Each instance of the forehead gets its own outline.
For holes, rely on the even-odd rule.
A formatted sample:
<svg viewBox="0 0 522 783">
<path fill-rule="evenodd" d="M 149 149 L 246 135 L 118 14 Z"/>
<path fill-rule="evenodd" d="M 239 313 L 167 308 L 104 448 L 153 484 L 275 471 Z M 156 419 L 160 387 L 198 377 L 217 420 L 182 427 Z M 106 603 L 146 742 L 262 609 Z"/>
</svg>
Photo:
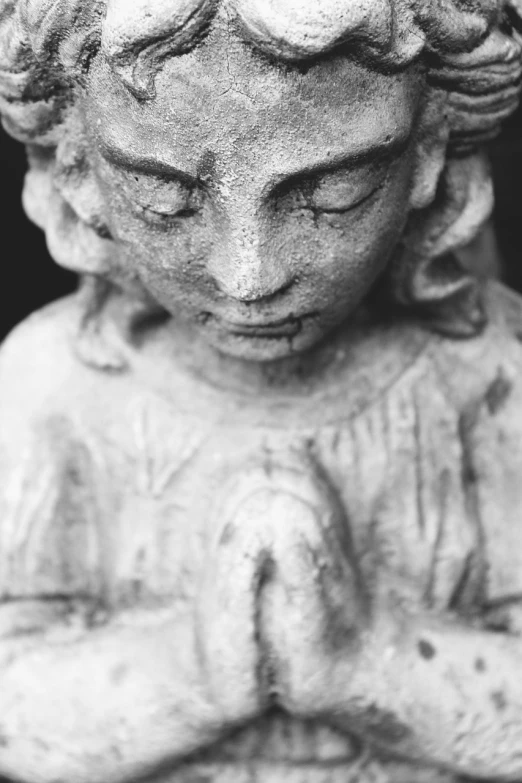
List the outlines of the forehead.
<svg viewBox="0 0 522 783">
<path fill-rule="evenodd" d="M 423 86 L 422 72 L 416 65 L 401 74 L 388 75 L 369 70 L 344 56 L 338 56 L 300 68 L 274 62 L 256 53 L 239 40 L 214 36 L 189 54 L 169 58 L 156 77 L 154 99 L 139 103 L 101 59 L 95 63 L 84 98 L 87 120 L 99 146 L 116 151 L 121 159 L 151 161 L 195 175 L 206 166 L 222 177 L 243 167 L 252 177 L 259 173 L 266 178 L 288 174 L 345 156 L 362 154 L 374 146 L 403 141 L 411 134 Z"/>
</svg>

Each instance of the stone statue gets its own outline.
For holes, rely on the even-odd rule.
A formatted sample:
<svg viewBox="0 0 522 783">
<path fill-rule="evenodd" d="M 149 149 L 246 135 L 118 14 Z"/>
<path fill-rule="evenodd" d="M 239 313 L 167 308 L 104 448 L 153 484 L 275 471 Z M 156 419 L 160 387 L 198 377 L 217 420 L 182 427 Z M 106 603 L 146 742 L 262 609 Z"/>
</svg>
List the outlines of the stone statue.
<svg viewBox="0 0 522 783">
<path fill-rule="evenodd" d="M 81 275 L 78 293 L 32 316 L 9 336 L 0 353 L 0 776 L 25 783 L 125 783 L 144 779 L 177 783 L 446 783 L 460 779 L 522 780 L 522 300 L 498 284 L 481 282 L 458 264 L 458 250 L 469 243 L 491 214 L 492 192 L 483 145 L 517 106 L 522 72 L 522 2 L 514 0 L 0 0 L 0 107 L 7 130 L 28 146 L 29 167 L 24 194 L 25 211 L 44 230 L 55 261 Z M 25 263 L 10 252 L 4 264 Z"/>
</svg>

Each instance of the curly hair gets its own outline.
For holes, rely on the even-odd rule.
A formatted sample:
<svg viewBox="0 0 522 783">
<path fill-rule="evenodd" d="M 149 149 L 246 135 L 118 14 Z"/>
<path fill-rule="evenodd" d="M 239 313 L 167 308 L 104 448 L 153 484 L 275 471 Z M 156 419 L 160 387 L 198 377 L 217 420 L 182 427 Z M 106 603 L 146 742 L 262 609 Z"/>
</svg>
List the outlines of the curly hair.
<svg viewBox="0 0 522 783">
<path fill-rule="evenodd" d="M 47 145 L 55 142 L 64 108 L 71 102 L 75 82 L 85 76 L 91 60 L 99 51 L 138 98 L 145 100 L 154 95 L 154 77 L 167 57 L 181 54 L 198 45 L 219 9 L 224 10 L 246 39 L 262 51 L 291 63 L 320 57 L 334 50 L 342 50 L 347 56 L 383 70 L 400 70 L 424 54 L 427 63 L 429 83 L 443 87 L 450 97 L 451 111 L 450 132 L 457 147 L 469 146 L 490 137 L 517 105 L 521 72 L 521 29 L 522 3 L 518 0 L 308 0 L 165 0 L 92 0 L 87 4 L 82 0 L 0 0 L 0 109 L 8 130 L 23 142 Z"/>
<path fill-rule="evenodd" d="M 491 211 L 492 201 L 487 171 L 478 158 L 480 145 L 494 136 L 518 104 L 522 71 L 522 0 L 131 0 L 0 0 L 0 110 L 6 130 L 28 146 L 30 165 L 24 202 L 30 217 L 45 229 L 50 248 L 58 263 L 115 282 L 110 259 L 117 253 L 87 180 L 88 162 L 79 131 L 73 132 L 76 86 L 84 84 L 94 57 L 103 57 L 139 102 L 154 97 L 155 77 L 166 58 L 182 54 L 200 45 L 217 15 L 225 16 L 237 35 L 271 58 L 292 65 L 316 60 L 334 51 L 383 72 L 396 72 L 419 60 L 423 63 L 436 114 L 433 133 L 444 139 L 446 164 L 430 206 L 413 215 L 397 260 L 390 265 L 390 294 L 396 303 L 427 310 L 456 301 L 476 303 L 474 281 L 447 261 L 452 252 L 471 238 Z"/>
</svg>

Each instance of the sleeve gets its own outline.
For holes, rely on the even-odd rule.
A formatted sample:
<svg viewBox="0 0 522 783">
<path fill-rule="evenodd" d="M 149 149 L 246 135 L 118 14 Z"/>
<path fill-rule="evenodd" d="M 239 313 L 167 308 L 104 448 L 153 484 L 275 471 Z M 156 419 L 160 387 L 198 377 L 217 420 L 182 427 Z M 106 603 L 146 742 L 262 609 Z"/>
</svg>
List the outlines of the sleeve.
<svg viewBox="0 0 522 783">
<path fill-rule="evenodd" d="M 17 329 L 0 351 L 0 600 L 9 601 L 92 595 L 98 584 L 98 515 L 94 490 L 94 465 L 88 448 L 67 411 L 67 387 L 71 369 L 55 334 L 51 333 L 52 319 L 39 319 L 34 317 Z"/>
<path fill-rule="evenodd" d="M 489 324 L 483 334 L 466 341 L 445 340 L 437 355 L 437 370 L 447 395 L 458 414 L 458 437 L 460 444 L 461 480 L 466 500 L 466 513 L 476 521 L 480 542 L 481 569 L 482 573 L 479 606 L 486 610 L 522 601 L 522 298 L 497 283 L 489 283 L 484 292 Z"/>
<path fill-rule="evenodd" d="M 98 545 L 96 505 L 92 485 L 92 466 L 88 450 L 74 435 L 70 424 L 65 417 L 51 416 L 17 437 L 15 442 L 0 438 L 0 599 L 6 600 L 93 596 L 98 584 Z"/>
<path fill-rule="evenodd" d="M 511 340 L 505 339 L 498 354 L 496 373 L 479 398 L 468 404 L 461 417 L 461 434 L 463 449 L 466 459 L 465 480 L 482 529 L 487 570 L 486 603 L 491 606 L 505 602 L 522 602 L 522 349 Z"/>
</svg>

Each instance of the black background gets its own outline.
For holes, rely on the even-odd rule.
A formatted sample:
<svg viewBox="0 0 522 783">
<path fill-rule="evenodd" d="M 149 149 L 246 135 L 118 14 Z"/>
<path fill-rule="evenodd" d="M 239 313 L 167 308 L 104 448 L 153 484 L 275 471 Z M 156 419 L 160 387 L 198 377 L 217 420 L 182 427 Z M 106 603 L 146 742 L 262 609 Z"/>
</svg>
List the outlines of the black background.
<svg viewBox="0 0 522 783">
<path fill-rule="evenodd" d="M 22 144 L 11 139 L 4 131 L 0 129 L 0 204 L 1 226 L 0 252 L 1 256 L 0 305 L 0 339 L 28 314 L 52 300 L 74 290 L 76 283 L 76 276 L 58 267 L 51 259 L 47 251 L 44 234 L 27 219 L 21 205 L 21 194 L 26 166 L 25 152 Z"/>
<path fill-rule="evenodd" d="M 0 213 L 2 217 L 0 304 L 0 339 L 28 314 L 50 301 L 74 290 L 76 283 L 75 276 L 59 268 L 49 257 L 42 232 L 30 223 L 24 214 L 21 205 L 21 191 L 26 164 L 23 146 L 13 140 L 0 129 Z M 510 122 L 501 136 L 491 146 L 497 203 L 494 220 L 503 263 L 505 281 L 522 292 L 522 110 Z"/>
</svg>

